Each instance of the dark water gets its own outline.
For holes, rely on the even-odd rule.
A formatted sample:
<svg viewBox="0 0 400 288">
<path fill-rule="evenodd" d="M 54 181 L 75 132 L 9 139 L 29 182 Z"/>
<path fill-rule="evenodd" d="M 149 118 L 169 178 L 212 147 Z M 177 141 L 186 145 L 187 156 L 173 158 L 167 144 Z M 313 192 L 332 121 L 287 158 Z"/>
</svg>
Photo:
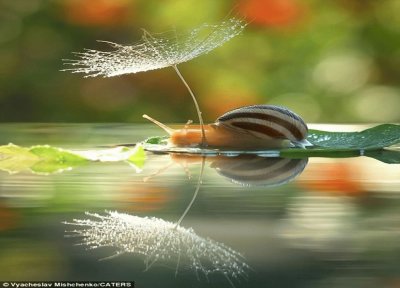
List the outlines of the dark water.
<svg viewBox="0 0 400 288">
<path fill-rule="evenodd" d="M 202 183 L 192 206 L 178 227 L 176 224 L 193 198 L 201 168 L 202 159 L 198 157 L 182 157 L 149 153 L 142 171 L 137 171 L 125 162 L 94 163 L 49 175 L 35 174 L 28 170 L 13 174 L 0 170 L 0 280 L 134 280 L 139 287 L 400 287 L 400 165 L 389 165 L 367 157 L 338 159 L 316 158 L 301 160 L 282 160 L 252 157 L 234 158 L 210 157 L 206 159 Z M 91 125 L 2 124 L 0 128 L 0 145 L 12 143 L 24 146 L 46 144 L 71 149 L 92 149 L 102 145 L 135 142 L 160 133 L 159 129 L 148 126 L 122 125 Z M 361 127 L 341 126 L 332 127 L 338 131 L 357 129 Z M 85 215 L 85 212 L 97 213 L 102 216 Z"/>
</svg>

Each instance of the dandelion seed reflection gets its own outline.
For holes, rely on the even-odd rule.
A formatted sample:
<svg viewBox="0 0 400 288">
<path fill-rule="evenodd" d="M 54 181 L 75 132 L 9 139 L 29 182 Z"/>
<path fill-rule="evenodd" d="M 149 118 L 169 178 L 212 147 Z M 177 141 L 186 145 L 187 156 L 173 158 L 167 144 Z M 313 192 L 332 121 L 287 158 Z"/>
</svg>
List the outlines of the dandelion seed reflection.
<svg viewBox="0 0 400 288">
<path fill-rule="evenodd" d="M 153 217 L 142 217 L 109 211 L 104 215 L 85 213 L 92 219 L 75 219 L 71 222 L 64 223 L 82 228 L 70 231 L 73 235 L 83 237 L 82 244 L 92 249 L 104 247 L 115 247 L 115 254 L 106 258 L 112 258 L 125 253 L 130 253 L 144 256 L 146 270 L 150 269 L 156 262 L 169 263 L 175 263 L 176 275 L 181 267 L 188 267 L 198 275 L 202 274 L 206 276 L 212 273 L 222 273 L 229 281 L 240 278 L 245 276 L 249 268 L 240 254 L 222 243 L 197 235 L 192 228 L 185 228 L 177 224 Z"/>
</svg>

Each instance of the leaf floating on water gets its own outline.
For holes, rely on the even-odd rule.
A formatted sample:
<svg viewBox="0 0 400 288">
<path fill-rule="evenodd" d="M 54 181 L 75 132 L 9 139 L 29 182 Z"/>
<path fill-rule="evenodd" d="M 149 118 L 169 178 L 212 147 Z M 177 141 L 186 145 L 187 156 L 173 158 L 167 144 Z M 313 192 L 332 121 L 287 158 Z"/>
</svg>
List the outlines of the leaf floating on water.
<svg viewBox="0 0 400 288">
<path fill-rule="evenodd" d="M 16 173 L 25 170 L 30 170 L 36 173 L 42 173 L 47 174 L 62 171 L 87 162 L 84 158 L 62 149 L 52 147 L 47 145 L 41 146 L 35 146 L 28 148 L 21 147 L 13 144 L 10 144 L 5 146 L 0 146 L 0 169 L 12 173 Z"/>
<path fill-rule="evenodd" d="M 30 153 L 29 148 L 20 147 L 10 143 L 9 145 L 0 146 L 0 170 L 6 171 L 10 173 L 17 173 L 24 170 L 29 169 L 33 165 L 39 161 L 39 157 L 31 152 Z"/>
<path fill-rule="evenodd" d="M 205 54 L 220 46 L 240 33 L 245 28 L 245 23 L 241 20 L 232 18 L 215 25 L 205 24 L 191 31 L 189 34 L 180 36 L 174 33 L 168 34 L 152 35 L 145 31 L 142 40 L 135 44 L 130 46 L 126 46 L 115 43 L 104 41 L 100 41 L 108 44 L 115 50 L 111 51 L 100 51 L 87 49 L 83 52 L 75 53 L 78 59 L 72 60 L 65 60 L 65 64 L 73 66 L 75 68 L 65 69 L 61 71 L 70 71 L 73 73 L 84 73 L 89 77 L 102 76 L 107 77 L 140 72 L 174 66 L 181 63 L 186 62 L 203 54 Z"/>
<path fill-rule="evenodd" d="M 82 165 L 88 163 L 87 159 L 84 158 L 72 152 L 63 149 L 52 147 L 48 145 L 41 146 L 34 146 L 28 150 L 40 159 L 40 160 L 30 167 L 33 172 L 46 174 L 49 173 L 60 172 L 71 169 L 74 167 Z"/>
<path fill-rule="evenodd" d="M 84 158 L 91 161 L 110 162 L 115 162 L 129 160 L 130 158 L 134 159 L 137 153 L 138 157 L 142 157 L 138 154 L 141 154 L 143 149 L 141 145 L 136 145 L 132 148 L 121 146 L 99 150 L 84 150 L 74 151 L 74 153 L 79 155 Z"/>
<path fill-rule="evenodd" d="M 167 145 L 168 143 L 168 136 L 155 136 L 147 138 L 144 142 L 143 140 L 143 144 L 163 145 Z"/>
<path fill-rule="evenodd" d="M 190 228 L 185 228 L 174 223 L 153 217 L 141 217 L 115 212 L 107 212 L 106 215 L 87 213 L 93 219 L 75 219 L 71 222 L 65 222 L 65 224 L 81 227 L 69 232 L 76 236 L 82 237 L 82 244 L 92 249 L 103 247 L 113 247 L 116 253 L 108 258 L 127 253 L 144 256 L 144 261 L 147 269 L 157 262 L 161 264 L 172 264 L 176 268 L 176 272 L 183 267 L 193 270 L 197 273 L 202 273 L 206 276 L 212 273 L 220 273 L 229 278 L 237 279 L 246 275 L 250 268 L 244 261 L 242 255 L 223 244 L 207 238 L 200 237 Z"/>
<path fill-rule="evenodd" d="M 358 132 L 333 132 L 314 130 L 310 130 L 307 140 L 314 145 L 325 148 L 336 149 L 344 148 L 349 149 L 378 149 L 388 147 L 400 143 L 400 125 L 390 124 L 383 124 Z"/>
<path fill-rule="evenodd" d="M 400 151 L 391 150 L 387 150 L 386 149 L 382 150 L 368 152 L 367 151 L 366 156 L 371 157 L 382 162 L 390 164 L 400 164 Z"/>
<path fill-rule="evenodd" d="M 126 161 L 132 165 L 134 165 L 134 169 L 135 167 L 138 173 L 140 169 L 142 169 L 145 163 L 146 157 L 146 153 L 142 145 L 137 145 L 131 155 Z"/>
<path fill-rule="evenodd" d="M 92 161 L 110 162 L 123 161 L 127 162 L 138 171 L 143 167 L 145 159 L 145 153 L 142 145 L 137 145 L 133 148 L 123 147 L 119 147 L 102 150 L 71 151 L 46 145 L 33 146 L 29 148 L 22 147 L 12 144 L 0 146 L 0 170 L 6 171 L 10 173 L 17 173 L 25 170 L 29 170 L 35 173 L 47 174 L 69 170 L 75 167 L 84 165 Z"/>
</svg>

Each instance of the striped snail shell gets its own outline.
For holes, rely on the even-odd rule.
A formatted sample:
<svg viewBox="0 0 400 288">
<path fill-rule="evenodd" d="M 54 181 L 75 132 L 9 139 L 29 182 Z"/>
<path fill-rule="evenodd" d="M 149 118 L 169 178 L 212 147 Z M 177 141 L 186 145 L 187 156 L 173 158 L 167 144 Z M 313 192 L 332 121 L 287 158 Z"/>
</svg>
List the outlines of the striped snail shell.
<svg viewBox="0 0 400 288">
<path fill-rule="evenodd" d="M 204 126 L 205 136 L 207 147 L 216 148 L 244 149 L 249 150 L 279 148 L 296 146 L 303 147 L 310 144 L 306 139 L 308 131 L 307 126 L 301 117 L 286 108 L 272 105 L 253 105 L 235 109 L 226 113 L 218 118 L 215 123 Z M 180 147 L 196 147 L 201 145 L 202 141 L 202 136 L 200 126 L 186 126 L 182 129 L 173 129 L 143 114 L 144 118 L 148 119 L 162 128 L 170 134 L 169 142 L 171 146 Z"/>
<path fill-rule="evenodd" d="M 293 144 L 297 144 L 306 139 L 308 132 L 308 127 L 301 117 L 284 107 L 272 105 L 253 105 L 239 108 L 228 112 L 219 117 L 216 121 L 216 125 L 218 125 L 229 128 L 233 130 L 241 131 L 257 139 L 261 142 L 268 143 L 273 143 L 282 140 L 289 140 Z"/>
</svg>

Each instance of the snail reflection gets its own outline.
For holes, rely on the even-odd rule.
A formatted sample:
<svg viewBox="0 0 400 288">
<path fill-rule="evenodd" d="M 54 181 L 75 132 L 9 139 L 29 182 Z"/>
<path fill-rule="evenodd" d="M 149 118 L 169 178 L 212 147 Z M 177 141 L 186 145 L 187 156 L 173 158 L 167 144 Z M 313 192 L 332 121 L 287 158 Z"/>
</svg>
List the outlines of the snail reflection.
<svg viewBox="0 0 400 288">
<path fill-rule="evenodd" d="M 273 187 L 285 184 L 293 180 L 302 173 L 308 162 L 308 158 L 296 159 L 273 157 L 266 157 L 254 154 L 250 154 L 231 156 L 202 156 L 189 154 L 169 153 L 170 161 L 166 166 L 162 167 L 156 172 L 144 179 L 147 180 L 165 171 L 170 166 L 176 163 L 184 167 L 184 169 L 193 164 L 205 162 L 220 175 L 227 179 L 233 183 L 244 186 L 258 186 Z"/>
<path fill-rule="evenodd" d="M 246 186 L 269 186 L 269 187 L 281 185 L 291 181 L 301 174 L 308 162 L 308 158 L 300 159 L 277 158 L 263 157 L 256 155 L 241 155 L 234 158 L 230 157 L 225 157 L 211 163 L 211 167 L 215 169 L 219 174 L 225 177 L 234 183 L 240 184 Z"/>
</svg>

